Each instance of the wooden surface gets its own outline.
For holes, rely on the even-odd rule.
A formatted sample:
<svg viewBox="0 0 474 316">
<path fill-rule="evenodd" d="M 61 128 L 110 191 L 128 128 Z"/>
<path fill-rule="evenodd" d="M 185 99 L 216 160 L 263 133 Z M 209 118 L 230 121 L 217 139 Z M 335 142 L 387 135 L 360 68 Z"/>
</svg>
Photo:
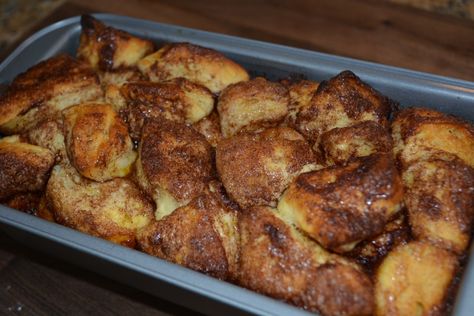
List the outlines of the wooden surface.
<svg viewBox="0 0 474 316">
<path fill-rule="evenodd" d="M 168 23 L 288 45 L 444 75 L 474 81 L 474 22 L 374 0 L 352 1 L 343 0 L 323 1 L 202 1 L 166 0 L 160 1 L 114 0 L 86 1 L 72 0 L 63 5 L 51 15 L 37 23 L 33 31 L 52 22 L 82 13 L 99 12 L 109 12 Z M 97 315 L 183 315 L 192 312 L 72 266 L 39 253 L 12 240 L 0 233 L 0 315 L 21 315 Z"/>
</svg>

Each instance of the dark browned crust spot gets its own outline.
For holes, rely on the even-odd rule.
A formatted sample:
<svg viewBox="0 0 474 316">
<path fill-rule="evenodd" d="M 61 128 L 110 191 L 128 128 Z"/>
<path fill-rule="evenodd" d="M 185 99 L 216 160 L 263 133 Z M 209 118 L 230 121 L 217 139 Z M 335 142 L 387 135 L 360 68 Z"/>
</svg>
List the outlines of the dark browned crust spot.
<svg viewBox="0 0 474 316">
<path fill-rule="evenodd" d="M 408 216 L 405 211 L 396 214 L 396 217 L 385 226 L 383 232 L 379 235 L 373 238 L 364 241 L 358 244 L 355 248 L 345 255 L 354 259 L 365 267 L 369 272 L 374 272 L 378 265 L 392 249 L 401 244 L 406 243 L 411 239 L 411 232 L 408 220 Z"/>
</svg>

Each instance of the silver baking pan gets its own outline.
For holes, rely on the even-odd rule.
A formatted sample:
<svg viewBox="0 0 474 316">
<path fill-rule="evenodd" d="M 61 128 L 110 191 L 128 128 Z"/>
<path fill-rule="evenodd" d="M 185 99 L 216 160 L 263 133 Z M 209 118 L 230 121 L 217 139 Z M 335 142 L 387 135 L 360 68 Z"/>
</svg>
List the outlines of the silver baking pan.
<svg viewBox="0 0 474 316">
<path fill-rule="evenodd" d="M 231 315 L 246 314 L 269 315 L 309 315 L 305 311 L 225 282 L 207 276 L 131 249 L 120 246 L 0 205 L 0 228 L 13 238 L 55 256 L 173 302 L 209 315 Z M 263 75 L 271 79 L 278 79 L 301 75 L 314 80 L 328 79 L 343 70 L 349 69 L 386 95 L 400 102 L 402 107 L 413 105 L 430 107 L 459 116 L 474 123 L 474 83 L 470 82 L 346 58 L 256 41 L 131 18 L 107 14 L 95 14 L 94 16 L 109 25 L 123 29 L 135 35 L 151 39 L 158 44 L 166 42 L 188 42 L 216 49 L 243 65 L 254 75 Z M 7 84 L 17 75 L 40 61 L 60 53 L 68 53 L 74 55 L 79 43 L 80 27 L 80 17 L 74 17 L 56 23 L 45 28 L 31 36 L 0 64 L 0 85 Z M 454 307 L 454 315 L 472 315 L 474 303 L 469 293 L 474 293 L 474 264 L 471 259 L 467 264 Z"/>
</svg>

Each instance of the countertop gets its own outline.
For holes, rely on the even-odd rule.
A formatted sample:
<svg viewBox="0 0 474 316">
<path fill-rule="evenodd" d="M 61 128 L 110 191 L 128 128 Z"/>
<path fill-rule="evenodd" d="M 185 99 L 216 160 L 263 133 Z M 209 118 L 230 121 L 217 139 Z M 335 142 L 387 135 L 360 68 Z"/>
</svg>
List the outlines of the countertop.
<svg viewBox="0 0 474 316">
<path fill-rule="evenodd" d="M 172 0 L 152 1 L 124 0 L 78 1 L 51 0 L 43 2 L 42 11 L 34 6 L 24 10 L 20 14 L 30 14 L 28 18 L 18 18 L 16 27 L 3 16 L 8 13 L 2 8 L 0 42 L 0 61 L 22 40 L 36 30 L 52 22 L 83 13 L 108 12 L 266 41 L 438 74 L 467 80 L 474 81 L 474 11 L 472 1 L 411 1 L 411 5 L 402 5 L 394 2 L 408 2 L 403 0 L 385 1 L 368 0 L 352 1 L 347 0 L 321 1 L 300 0 L 296 1 L 200 1 Z M 7 315 L 119 315 L 182 315 L 194 313 L 186 309 L 161 300 L 37 252 L 10 239 L 0 232 L 0 315 Z M 12 1 L 0 0 L 0 6 L 11 5 Z M 5 32 L 14 28 L 14 36 L 8 37 Z M 13 7 L 9 7 L 9 15 L 18 14 Z M 427 9 L 422 6 L 427 3 L 433 4 Z M 18 1 L 30 5 L 29 1 Z"/>
</svg>

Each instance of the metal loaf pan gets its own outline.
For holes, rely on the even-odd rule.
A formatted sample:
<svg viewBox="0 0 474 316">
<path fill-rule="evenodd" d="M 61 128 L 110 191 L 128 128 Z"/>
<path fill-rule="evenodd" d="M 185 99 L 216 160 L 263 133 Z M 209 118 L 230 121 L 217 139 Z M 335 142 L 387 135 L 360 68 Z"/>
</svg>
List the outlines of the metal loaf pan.
<svg viewBox="0 0 474 316">
<path fill-rule="evenodd" d="M 157 296 L 208 314 L 218 315 L 256 314 L 261 315 L 309 315 L 305 311 L 236 286 L 144 254 L 23 213 L 0 205 L 0 228 L 19 241 L 111 278 L 138 288 Z M 108 14 L 94 14 L 99 19 L 109 25 L 152 40 L 158 44 L 165 42 L 190 42 L 218 50 L 244 66 L 254 75 L 263 75 L 271 79 L 285 78 L 297 74 L 316 80 L 328 79 L 343 70 L 349 69 L 386 95 L 400 102 L 402 106 L 426 106 L 459 116 L 474 123 L 474 83 L 361 61 L 278 45 L 125 17 Z M 79 43 L 80 17 L 73 17 L 53 24 L 36 33 L 24 42 L 0 64 L 0 84 L 7 84 L 17 75 L 42 60 L 63 52 L 74 55 Z M 469 299 L 469 293 L 474 293 L 474 264 L 471 259 L 467 265 L 457 298 L 454 311 L 455 315 L 471 315 L 474 308 L 474 301 Z"/>
</svg>

